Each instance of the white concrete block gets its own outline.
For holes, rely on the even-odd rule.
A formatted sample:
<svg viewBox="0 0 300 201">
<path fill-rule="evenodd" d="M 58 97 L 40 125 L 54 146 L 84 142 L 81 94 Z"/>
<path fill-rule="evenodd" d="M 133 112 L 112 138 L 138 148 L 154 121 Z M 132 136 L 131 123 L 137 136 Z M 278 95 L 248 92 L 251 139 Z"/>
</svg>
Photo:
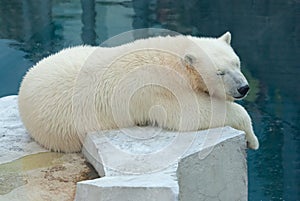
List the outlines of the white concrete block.
<svg viewBox="0 0 300 201">
<path fill-rule="evenodd" d="M 169 168 L 173 168 L 177 163 L 179 157 L 183 155 L 190 146 L 194 139 L 194 133 L 183 133 L 179 134 L 175 132 L 167 131 L 152 127 L 146 127 L 142 128 L 135 128 L 97 132 L 88 134 L 83 145 L 83 153 L 87 159 L 95 168 L 100 176 L 128 175 L 135 174 L 144 174 L 163 171 L 163 170 L 168 171 Z"/>
<path fill-rule="evenodd" d="M 247 200 L 248 188 L 246 156 L 245 150 L 246 148 L 245 141 L 243 136 L 237 136 L 237 137 L 226 140 L 214 146 L 206 157 L 200 160 L 201 152 L 197 152 L 186 156 L 179 161 L 177 172 L 179 191 L 179 201 L 197 201 L 201 200 L 212 201 L 218 200 L 223 201 L 230 201 L 235 200 L 242 201 Z M 211 149 L 209 147 L 205 149 Z"/>
<path fill-rule="evenodd" d="M 80 182 L 77 186 L 76 201 L 83 200 L 115 200 L 157 200 L 162 196 L 162 200 L 178 200 L 182 201 L 215 200 L 247 200 L 247 171 L 245 150 L 246 146 L 245 137 L 243 132 L 227 127 L 194 132 L 173 132 L 150 127 L 134 128 L 97 132 L 88 134 L 83 146 L 83 153 L 90 163 L 95 167 L 99 174 L 106 177 L 91 181 Z"/>
<path fill-rule="evenodd" d="M 177 201 L 178 189 L 177 182 L 174 177 L 166 174 L 158 173 L 160 174 L 149 174 L 133 176 L 118 176 L 106 177 L 98 179 L 87 181 L 82 181 L 77 184 L 77 189 L 75 201 L 81 201 L 85 200 L 92 201 Z"/>
</svg>

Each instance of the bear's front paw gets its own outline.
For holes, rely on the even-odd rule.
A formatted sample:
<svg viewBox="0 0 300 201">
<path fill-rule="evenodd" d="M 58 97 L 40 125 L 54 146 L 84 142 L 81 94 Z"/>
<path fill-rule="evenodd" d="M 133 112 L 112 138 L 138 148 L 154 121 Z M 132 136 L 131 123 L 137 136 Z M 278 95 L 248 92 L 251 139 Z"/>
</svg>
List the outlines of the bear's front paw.
<svg viewBox="0 0 300 201">
<path fill-rule="evenodd" d="M 254 135 L 255 136 L 251 136 L 251 139 L 247 139 L 247 147 L 251 149 L 256 150 L 259 148 L 259 142 L 256 136 Z"/>
</svg>

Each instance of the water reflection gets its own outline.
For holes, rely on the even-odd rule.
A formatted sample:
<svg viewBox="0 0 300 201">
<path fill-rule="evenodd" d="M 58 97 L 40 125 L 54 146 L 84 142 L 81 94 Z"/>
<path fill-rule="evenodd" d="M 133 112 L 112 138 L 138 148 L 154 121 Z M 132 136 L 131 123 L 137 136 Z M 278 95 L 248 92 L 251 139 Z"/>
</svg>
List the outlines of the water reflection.
<svg viewBox="0 0 300 201">
<path fill-rule="evenodd" d="M 40 57 L 45 56 L 47 51 L 51 50 L 53 46 L 54 28 L 52 23 L 51 6 L 51 0 L 36 0 L 38 1 L 30 0 L 23 1 L 15 0 L 9 1 L 0 1 L 0 16 L 1 22 L 0 37 L 6 39 L 12 39 L 17 41 L 20 43 L 12 43 L 11 46 L 17 46 L 17 48 L 25 52 L 27 52 L 30 54 L 26 54 L 30 60 L 36 57 Z M 39 55 L 35 55 L 36 52 Z"/>
<path fill-rule="evenodd" d="M 9 40 L 0 40 L 0 97 L 16 92 L 22 76 L 31 65 L 42 58 L 65 47 L 80 44 L 87 44 L 96 45 L 115 35 L 132 29 L 152 27 L 172 29 L 181 33 L 205 36 L 218 36 L 230 29 L 233 35 L 233 45 L 242 59 L 243 70 L 250 80 L 252 88 L 250 95 L 242 103 L 248 110 L 253 118 L 255 130 L 261 141 L 261 149 L 256 152 L 249 152 L 249 200 L 300 200 L 299 181 L 300 161 L 300 134 L 300 94 L 298 88 L 298 78 L 300 74 L 299 61 L 299 12 L 299 1 L 291 0 L 283 1 L 279 0 L 269 1 L 237 1 L 229 0 L 219 1 L 213 0 L 209 1 L 151 0 L 115 1 L 83 0 L 67 1 L 59 0 L 55 1 L 47 0 L 0 0 L 0 38 Z M 135 34 L 131 39 L 141 37 Z"/>
<path fill-rule="evenodd" d="M 84 44 L 92 45 L 96 45 L 96 33 L 95 29 L 96 27 L 95 25 L 96 21 L 95 16 L 96 18 L 95 4 L 95 0 L 81 0 L 82 10 L 82 18 L 81 16 L 83 26 L 82 27 L 82 31 L 81 35 L 82 41 Z"/>
</svg>

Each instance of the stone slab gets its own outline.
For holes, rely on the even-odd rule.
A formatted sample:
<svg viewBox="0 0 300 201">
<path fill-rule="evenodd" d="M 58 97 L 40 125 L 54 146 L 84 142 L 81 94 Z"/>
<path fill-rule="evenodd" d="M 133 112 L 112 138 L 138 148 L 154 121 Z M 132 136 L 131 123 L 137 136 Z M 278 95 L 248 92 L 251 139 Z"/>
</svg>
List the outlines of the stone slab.
<svg viewBox="0 0 300 201">
<path fill-rule="evenodd" d="M 156 200 L 161 199 L 159 195 L 163 195 L 164 200 L 196 201 L 201 200 L 247 200 L 247 184 L 246 145 L 244 132 L 236 130 L 230 127 L 217 128 L 194 132 L 173 132 L 151 127 L 140 127 L 124 129 L 96 132 L 87 134 L 83 147 L 83 154 L 103 178 L 77 183 L 76 201 L 87 199 L 90 200 L 112 201 L 116 200 Z M 172 181 L 166 183 L 163 181 Z M 235 192 L 237 188 L 239 192 Z"/>
<path fill-rule="evenodd" d="M 75 201 L 89 200 L 90 201 L 138 201 L 176 201 L 178 193 L 178 187 L 177 183 L 176 178 L 167 174 L 160 173 L 156 174 L 147 174 L 135 176 L 113 176 L 87 181 L 82 181 L 77 184 L 77 188 Z"/>
<path fill-rule="evenodd" d="M 205 158 L 213 150 L 214 146 L 222 142 L 236 137 L 242 135 L 244 138 L 244 133 L 230 127 L 216 128 L 207 130 L 192 132 L 174 132 L 152 127 L 145 127 L 141 128 L 135 128 L 115 130 L 94 132 L 87 135 L 83 147 L 83 154 L 87 159 L 95 168 L 100 176 L 110 176 L 132 174 L 140 174 L 164 171 L 172 171 L 176 169 L 179 159 L 197 152 L 202 152 L 200 157 Z"/>
<path fill-rule="evenodd" d="M 218 200 L 225 201 L 230 201 L 235 200 L 242 201 L 246 201 L 248 196 L 248 180 L 247 175 L 246 146 L 244 136 L 237 136 L 237 137 L 227 140 L 216 145 L 207 156 L 201 159 L 201 152 L 197 152 L 186 156 L 179 161 L 177 170 L 177 174 L 179 189 L 179 201 L 197 201 L 201 200 L 212 201 Z"/>
</svg>

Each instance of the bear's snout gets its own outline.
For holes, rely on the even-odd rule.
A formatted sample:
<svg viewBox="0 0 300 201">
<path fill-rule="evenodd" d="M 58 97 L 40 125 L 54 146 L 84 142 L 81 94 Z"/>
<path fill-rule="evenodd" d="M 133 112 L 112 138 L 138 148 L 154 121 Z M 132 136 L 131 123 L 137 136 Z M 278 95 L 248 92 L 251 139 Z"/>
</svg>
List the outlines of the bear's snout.
<svg viewBox="0 0 300 201">
<path fill-rule="evenodd" d="M 239 88 L 238 87 L 238 91 L 241 95 L 241 97 L 244 97 L 248 92 L 250 88 L 249 85 L 244 85 L 246 86 L 243 86 Z"/>
</svg>

